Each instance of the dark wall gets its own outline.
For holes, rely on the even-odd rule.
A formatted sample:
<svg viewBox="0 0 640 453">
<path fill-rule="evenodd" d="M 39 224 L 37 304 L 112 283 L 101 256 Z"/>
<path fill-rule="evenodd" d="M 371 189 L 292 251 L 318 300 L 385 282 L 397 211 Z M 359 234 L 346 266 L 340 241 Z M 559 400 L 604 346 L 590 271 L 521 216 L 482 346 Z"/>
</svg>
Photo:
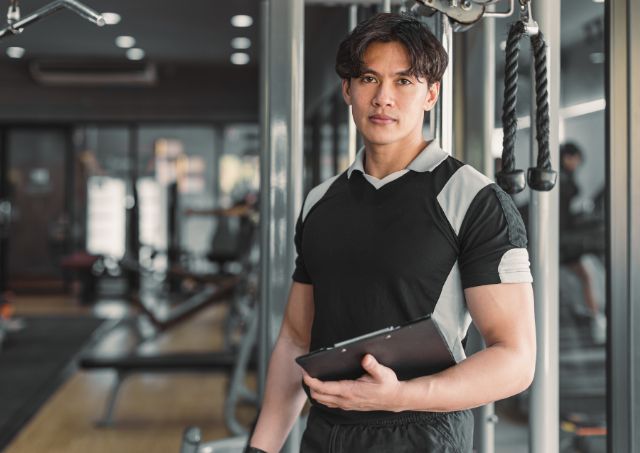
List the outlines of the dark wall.
<svg viewBox="0 0 640 453">
<path fill-rule="evenodd" d="M 239 121 L 258 121 L 258 70 L 256 66 L 235 68 L 184 64 L 159 64 L 158 69 L 158 81 L 154 86 L 122 87 L 113 86 L 95 87 L 72 86 L 62 87 L 47 87 L 35 83 L 29 73 L 28 62 L 2 61 L 0 65 L 0 122 L 41 122 L 150 120 Z"/>
</svg>

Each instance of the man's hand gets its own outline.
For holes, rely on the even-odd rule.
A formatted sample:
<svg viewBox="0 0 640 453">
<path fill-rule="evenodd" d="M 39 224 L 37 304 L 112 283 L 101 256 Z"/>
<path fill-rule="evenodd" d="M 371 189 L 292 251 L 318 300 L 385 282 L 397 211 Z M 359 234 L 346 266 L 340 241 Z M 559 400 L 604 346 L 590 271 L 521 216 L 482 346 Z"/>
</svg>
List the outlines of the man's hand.
<svg viewBox="0 0 640 453">
<path fill-rule="evenodd" d="M 347 410 L 369 411 L 376 410 L 392 411 L 397 412 L 403 410 L 398 403 L 401 399 L 400 394 L 403 384 L 397 377 L 393 370 L 380 364 L 372 355 L 366 354 L 362 361 L 362 365 L 367 373 L 356 380 L 329 381 L 325 382 L 310 376 L 303 370 L 304 382 L 309 386 L 312 398 L 325 406 Z"/>
</svg>

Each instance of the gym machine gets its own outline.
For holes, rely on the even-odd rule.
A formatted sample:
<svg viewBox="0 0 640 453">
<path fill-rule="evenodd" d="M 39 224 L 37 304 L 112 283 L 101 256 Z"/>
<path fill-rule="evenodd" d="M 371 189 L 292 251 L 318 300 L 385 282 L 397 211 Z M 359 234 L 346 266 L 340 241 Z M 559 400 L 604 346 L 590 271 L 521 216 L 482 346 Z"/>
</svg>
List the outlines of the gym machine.
<svg viewBox="0 0 640 453">
<path fill-rule="evenodd" d="M 21 16 L 19 4 L 19 0 L 10 0 L 7 15 L 7 26 L 0 30 L 0 39 L 5 37 L 19 34 L 23 32 L 24 28 L 62 9 L 69 9 L 85 19 L 101 27 L 106 24 L 103 17 L 95 11 L 76 0 L 56 0 L 30 14 L 23 18 Z"/>
<path fill-rule="evenodd" d="M 116 373 L 116 380 L 111 390 L 103 416 L 96 424 L 103 427 L 113 426 L 115 409 L 120 388 L 128 377 L 136 373 L 162 373 L 185 372 L 222 373 L 231 376 L 230 387 L 225 407 L 225 420 L 231 432 L 240 434 L 246 431 L 235 418 L 235 406 L 240 403 L 257 404 L 257 396 L 244 385 L 247 370 L 256 368 L 255 351 L 255 341 L 257 330 L 256 288 L 257 264 L 253 251 L 256 239 L 257 216 L 245 211 L 241 213 L 249 225 L 238 239 L 242 244 L 239 255 L 235 257 L 240 267 L 238 275 L 227 275 L 217 280 L 214 287 L 209 279 L 205 288 L 173 308 L 159 307 L 160 311 L 144 303 L 144 297 L 134 298 L 145 316 L 151 323 L 155 333 L 163 332 L 180 323 L 216 302 L 220 302 L 230 295 L 231 304 L 224 326 L 224 345 L 221 350 L 201 353 L 177 353 L 145 354 L 138 351 L 118 356 L 88 354 L 81 358 L 80 365 L 83 369 L 113 369 Z M 232 207 L 226 214 L 237 215 Z M 140 334 L 140 339 L 145 340 L 144 334 Z M 198 276 L 203 279 L 207 276 Z"/>
</svg>

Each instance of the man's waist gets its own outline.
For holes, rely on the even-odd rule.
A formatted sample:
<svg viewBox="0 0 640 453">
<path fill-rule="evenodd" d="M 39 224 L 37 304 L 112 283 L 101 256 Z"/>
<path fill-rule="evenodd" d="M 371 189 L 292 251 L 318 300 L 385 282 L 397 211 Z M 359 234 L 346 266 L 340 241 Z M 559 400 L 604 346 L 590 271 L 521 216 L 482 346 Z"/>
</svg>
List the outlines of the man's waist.
<svg viewBox="0 0 640 453">
<path fill-rule="evenodd" d="M 391 412 L 387 411 L 348 411 L 326 407 L 312 400 L 311 412 L 310 413 L 323 419 L 333 425 L 381 425 L 430 422 L 440 419 L 449 418 L 456 413 L 452 412 L 436 412 L 414 411 Z"/>
</svg>

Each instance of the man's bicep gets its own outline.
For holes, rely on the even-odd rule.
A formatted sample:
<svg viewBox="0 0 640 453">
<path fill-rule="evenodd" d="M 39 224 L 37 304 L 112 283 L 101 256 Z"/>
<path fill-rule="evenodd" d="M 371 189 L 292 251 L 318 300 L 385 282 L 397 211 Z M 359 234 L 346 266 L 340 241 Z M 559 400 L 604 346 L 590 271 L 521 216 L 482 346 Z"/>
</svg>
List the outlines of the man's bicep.
<svg viewBox="0 0 640 453">
<path fill-rule="evenodd" d="M 280 335 L 284 336 L 293 341 L 296 345 L 308 348 L 310 342 L 311 328 L 313 322 L 314 312 L 313 285 L 301 283 L 293 281 L 291 286 Z"/>
<path fill-rule="evenodd" d="M 485 285 L 468 288 L 464 291 L 468 308 L 474 323 L 488 346 L 499 343 L 526 347 L 535 349 L 535 325 L 533 291 L 530 283 L 502 283 L 498 284 Z"/>
</svg>

